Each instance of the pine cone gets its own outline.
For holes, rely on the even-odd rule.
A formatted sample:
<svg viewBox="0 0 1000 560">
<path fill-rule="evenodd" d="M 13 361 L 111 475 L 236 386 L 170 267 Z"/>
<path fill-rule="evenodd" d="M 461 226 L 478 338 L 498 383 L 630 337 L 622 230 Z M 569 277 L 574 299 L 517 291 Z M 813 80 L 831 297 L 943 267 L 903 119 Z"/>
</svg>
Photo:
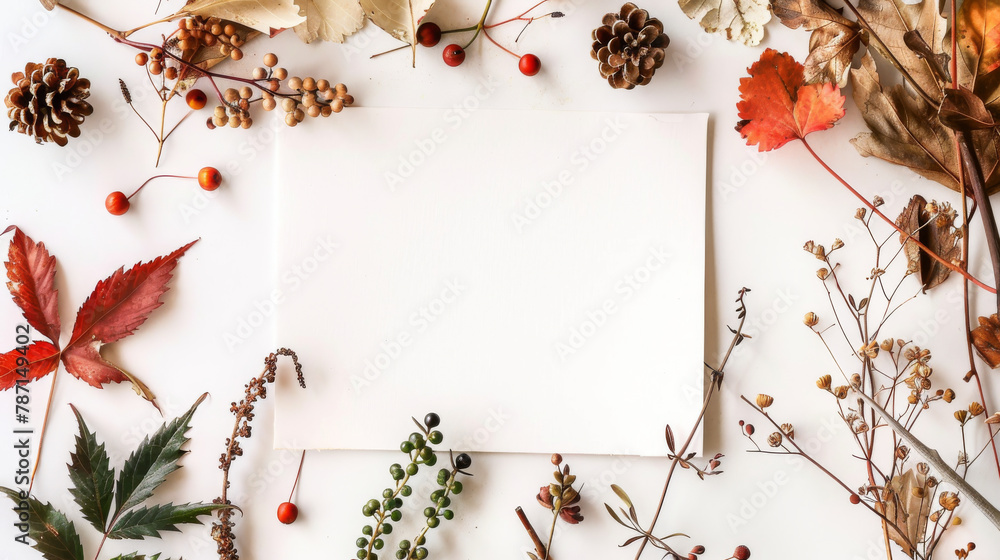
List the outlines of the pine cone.
<svg viewBox="0 0 1000 560">
<path fill-rule="evenodd" d="M 658 19 L 649 17 L 649 13 L 630 2 L 623 5 L 619 13 L 607 13 L 602 20 L 602 26 L 594 30 L 591 56 L 600 62 L 599 69 L 602 77 L 607 78 L 610 85 L 614 88 L 632 89 L 637 85 L 645 85 L 650 81 L 656 69 L 662 66 L 665 59 L 665 49 L 669 43 L 669 37 L 663 33 L 663 25 Z"/>
<path fill-rule="evenodd" d="M 79 126 L 93 111 L 93 107 L 83 100 L 90 96 L 90 80 L 79 78 L 79 70 L 74 67 L 68 67 L 63 59 L 50 58 L 43 64 L 27 63 L 24 71 L 12 74 L 12 82 L 17 86 L 9 90 L 4 102 L 8 110 L 8 116 L 11 120 L 10 130 L 33 136 L 37 142 L 52 141 L 61 146 L 67 145 L 67 136 L 77 137 L 81 134 Z"/>
</svg>

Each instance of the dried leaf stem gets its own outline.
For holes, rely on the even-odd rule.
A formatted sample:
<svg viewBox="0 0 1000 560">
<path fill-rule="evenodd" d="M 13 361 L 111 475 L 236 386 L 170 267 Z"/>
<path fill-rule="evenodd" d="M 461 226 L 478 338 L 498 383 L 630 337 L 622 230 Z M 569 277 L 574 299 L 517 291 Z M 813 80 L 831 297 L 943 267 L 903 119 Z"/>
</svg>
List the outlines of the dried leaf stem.
<svg viewBox="0 0 1000 560">
<path fill-rule="evenodd" d="M 705 395 L 702 406 L 691 430 L 684 442 L 674 455 L 671 461 L 658 504 L 645 535 L 641 538 L 638 550 L 635 556 L 635 560 L 639 559 L 654 530 L 660 514 L 663 508 L 672 477 L 677 467 L 687 452 L 687 450 L 703 421 L 708 408 L 714 395 L 721 386 L 724 376 L 725 367 L 735 347 L 746 336 L 741 333 L 746 320 L 745 308 L 740 314 L 739 323 L 735 330 L 731 329 L 733 335 L 728 348 L 718 368 L 707 367 L 710 371 L 710 382 L 708 391 Z M 751 291 L 747 288 L 741 288 L 737 301 L 743 308 L 743 299 L 746 293 Z"/>
<path fill-rule="evenodd" d="M 811 147 L 805 139 L 800 139 L 808 151 L 821 166 L 877 215 L 889 224 L 897 231 L 913 242 L 930 256 L 950 270 L 959 274 L 986 291 L 993 294 L 998 294 L 997 289 L 986 285 L 961 268 L 939 256 L 910 234 L 902 229 L 886 216 L 831 168 L 825 162 Z"/>
</svg>

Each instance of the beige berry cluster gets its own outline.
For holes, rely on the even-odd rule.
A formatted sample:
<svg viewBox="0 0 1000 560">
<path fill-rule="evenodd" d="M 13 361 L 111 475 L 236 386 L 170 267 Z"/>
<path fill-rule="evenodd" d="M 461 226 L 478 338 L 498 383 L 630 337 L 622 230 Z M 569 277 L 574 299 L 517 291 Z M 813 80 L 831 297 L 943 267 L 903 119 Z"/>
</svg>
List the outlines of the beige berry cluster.
<svg viewBox="0 0 1000 560">
<path fill-rule="evenodd" d="M 232 128 L 250 128 L 253 122 L 249 110 L 252 103 L 259 100 L 264 111 L 272 111 L 280 106 L 285 113 L 285 123 L 289 126 L 295 126 L 307 117 L 328 117 L 334 113 L 338 113 L 354 102 L 353 96 L 349 95 L 344 84 L 331 85 L 328 80 L 309 77 L 288 76 L 286 68 L 277 67 L 278 59 L 274 53 L 267 53 L 263 58 L 264 66 L 255 68 L 252 72 L 252 78 L 261 90 L 261 97 L 253 99 L 254 90 L 249 86 L 244 86 L 239 89 L 230 88 L 223 91 L 223 103 L 215 108 L 213 117 L 208 121 L 209 128 L 228 126 Z M 293 92 L 289 93 L 280 92 L 282 81 Z"/>
<path fill-rule="evenodd" d="M 246 29 L 215 17 L 209 18 L 195 16 L 188 18 L 184 18 L 178 21 L 178 30 L 171 40 L 182 53 L 182 58 L 188 60 L 201 46 L 210 47 L 218 45 L 222 55 L 227 56 L 234 60 L 240 60 L 243 56 L 241 48 L 247 40 Z"/>
</svg>

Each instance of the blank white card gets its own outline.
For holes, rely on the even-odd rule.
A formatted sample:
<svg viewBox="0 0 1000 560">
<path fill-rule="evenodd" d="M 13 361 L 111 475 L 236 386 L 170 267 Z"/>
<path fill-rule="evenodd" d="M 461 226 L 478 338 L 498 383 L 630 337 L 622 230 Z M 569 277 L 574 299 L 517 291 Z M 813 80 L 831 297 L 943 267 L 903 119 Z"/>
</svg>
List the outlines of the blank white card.
<svg viewBox="0 0 1000 560">
<path fill-rule="evenodd" d="M 276 219 L 277 344 L 294 347 L 305 367 L 308 390 L 286 381 L 279 386 L 274 443 L 281 448 L 396 449 L 414 427 L 409 418 L 433 411 L 441 415 L 446 448 L 462 451 L 665 455 L 664 425 L 682 433 L 690 428 L 701 405 L 703 373 L 706 151 L 707 115 L 550 112 L 354 108 L 280 138 Z"/>
</svg>

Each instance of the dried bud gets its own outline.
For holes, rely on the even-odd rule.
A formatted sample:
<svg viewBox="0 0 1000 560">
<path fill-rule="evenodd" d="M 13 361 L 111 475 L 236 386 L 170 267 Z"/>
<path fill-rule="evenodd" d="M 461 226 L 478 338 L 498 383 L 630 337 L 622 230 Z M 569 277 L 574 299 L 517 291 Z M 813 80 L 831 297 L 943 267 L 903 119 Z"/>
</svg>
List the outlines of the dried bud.
<svg viewBox="0 0 1000 560">
<path fill-rule="evenodd" d="M 921 379 L 920 384 L 922 390 L 928 390 L 932 387 L 932 383 L 929 379 L 925 378 Z"/>
<path fill-rule="evenodd" d="M 833 389 L 833 394 L 839 399 L 844 399 L 848 396 L 849 388 L 846 386 L 839 386 Z"/>
<path fill-rule="evenodd" d="M 819 320 L 817 315 L 813 312 L 809 312 L 804 315 L 803 321 L 806 326 L 811 328 L 817 325 Z"/>
<path fill-rule="evenodd" d="M 826 256 L 826 251 L 823 245 L 816 245 L 813 251 L 813 255 L 819 260 L 825 260 Z"/>
<path fill-rule="evenodd" d="M 816 382 L 817 387 L 823 390 L 827 390 L 829 391 L 831 387 L 832 379 L 831 375 L 827 374 L 818 378 Z"/>
<path fill-rule="evenodd" d="M 962 409 L 955 411 L 954 416 L 958 421 L 962 424 L 966 423 L 968 416 L 968 410 Z"/>
<path fill-rule="evenodd" d="M 915 487 L 911 488 L 911 493 L 914 497 L 919 498 L 923 498 L 925 495 L 925 489 L 922 487 L 916 486 L 918 487 Z"/>
<path fill-rule="evenodd" d="M 855 214 L 855 218 L 859 220 L 863 220 L 865 218 L 867 210 L 866 208 L 858 208 Z"/>
<path fill-rule="evenodd" d="M 925 204 L 925 211 L 929 214 L 938 214 L 939 210 L 938 205 L 936 201 L 932 201 Z"/>
<path fill-rule="evenodd" d="M 773 404 L 773 397 L 765 394 L 758 394 L 756 398 L 756 403 L 761 409 L 765 409 Z"/>
<path fill-rule="evenodd" d="M 931 523 L 937 523 L 940 518 L 941 512 L 939 509 L 938 511 L 935 511 L 930 515 L 929 519 Z"/>
<path fill-rule="evenodd" d="M 933 476 L 928 476 L 925 483 L 928 488 L 932 488 L 936 487 L 939 483 L 938 479 L 937 478 Z"/>
<path fill-rule="evenodd" d="M 916 465 L 916 469 L 918 474 L 926 476 L 929 472 L 929 466 L 924 462 L 920 462 Z"/>
<path fill-rule="evenodd" d="M 843 247 L 844 243 L 840 238 L 836 238 L 833 243 L 831 247 L 831 251 L 839 249 Z"/>
<path fill-rule="evenodd" d="M 974 401 L 969 405 L 968 410 L 972 417 L 976 417 L 984 413 L 985 409 L 981 403 Z"/>
<path fill-rule="evenodd" d="M 952 511 L 959 505 L 960 501 L 959 497 L 953 492 L 941 492 L 939 499 L 939 503 L 945 510 Z"/>
<path fill-rule="evenodd" d="M 881 350 L 886 351 L 891 351 L 893 348 L 894 342 L 891 338 L 887 338 L 881 342 L 880 346 Z"/>
<path fill-rule="evenodd" d="M 951 389 L 949 388 L 944 391 L 943 396 L 943 400 L 948 403 L 952 402 L 956 396 L 955 392 Z"/>
<path fill-rule="evenodd" d="M 779 432 L 774 432 L 770 434 L 767 440 L 769 446 L 776 448 L 781 446 L 782 442 L 782 434 Z"/>
<path fill-rule="evenodd" d="M 996 424 L 1000 424 L 1000 412 L 997 412 L 992 415 L 985 420 L 985 423 L 991 425 Z"/>
<path fill-rule="evenodd" d="M 873 204 L 876 208 L 881 206 L 885 203 L 884 199 L 880 196 L 876 195 L 873 199 Z"/>
<path fill-rule="evenodd" d="M 908 395 L 907 400 L 909 404 L 915 404 L 920 400 L 915 392 L 911 392 L 911 393 L 912 394 Z"/>
<path fill-rule="evenodd" d="M 895 451 L 895 455 L 896 459 L 900 461 L 904 461 L 907 457 L 909 453 L 909 448 L 904 445 L 899 445 Z"/>
<path fill-rule="evenodd" d="M 858 351 L 863 354 L 870 359 L 874 359 L 878 356 L 879 350 L 879 346 L 878 342 L 874 340 L 863 346 Z"/>
<path fill-rule="evenodd" d="M 919 363 L 914 366 L 914 373 L 923 378 L 929 377 L 932 373 L 933 369 L 925 364 Z"/>
<path fill-rule="evenodd" d="M 869 430 L 869 426 L 864 419 L 858 418 L 852 424 L 852 430 L 857 434 L 861 434 L 866 432 Z"/>
<path fill-rule="evenodd" d="M 817 270 L 816 274 L 819 279 L 824 280 L 829 276 L 829 270 L 824 267 Z"/>
<path fill-rule="evenodd" d="M 794 439 L 794 428 L 792 424 L 788 423 L 783 423 L 780 427 L 781 430 L 788 439 Z"/>
<path fill-rule="evenodd" d="M 810 240 L 803 245 L 803 249 L 809 253 L 813 253 L 815 250 L 816 245 L 815 245 L 814 241 Z"/>
<path fill-rule="evenodd" d="M 851 387 L 855 389 L 859 389 L 861 384 L 861 376 L 857 373 L 853 373 L 850 379 Z"/>
</svg>

